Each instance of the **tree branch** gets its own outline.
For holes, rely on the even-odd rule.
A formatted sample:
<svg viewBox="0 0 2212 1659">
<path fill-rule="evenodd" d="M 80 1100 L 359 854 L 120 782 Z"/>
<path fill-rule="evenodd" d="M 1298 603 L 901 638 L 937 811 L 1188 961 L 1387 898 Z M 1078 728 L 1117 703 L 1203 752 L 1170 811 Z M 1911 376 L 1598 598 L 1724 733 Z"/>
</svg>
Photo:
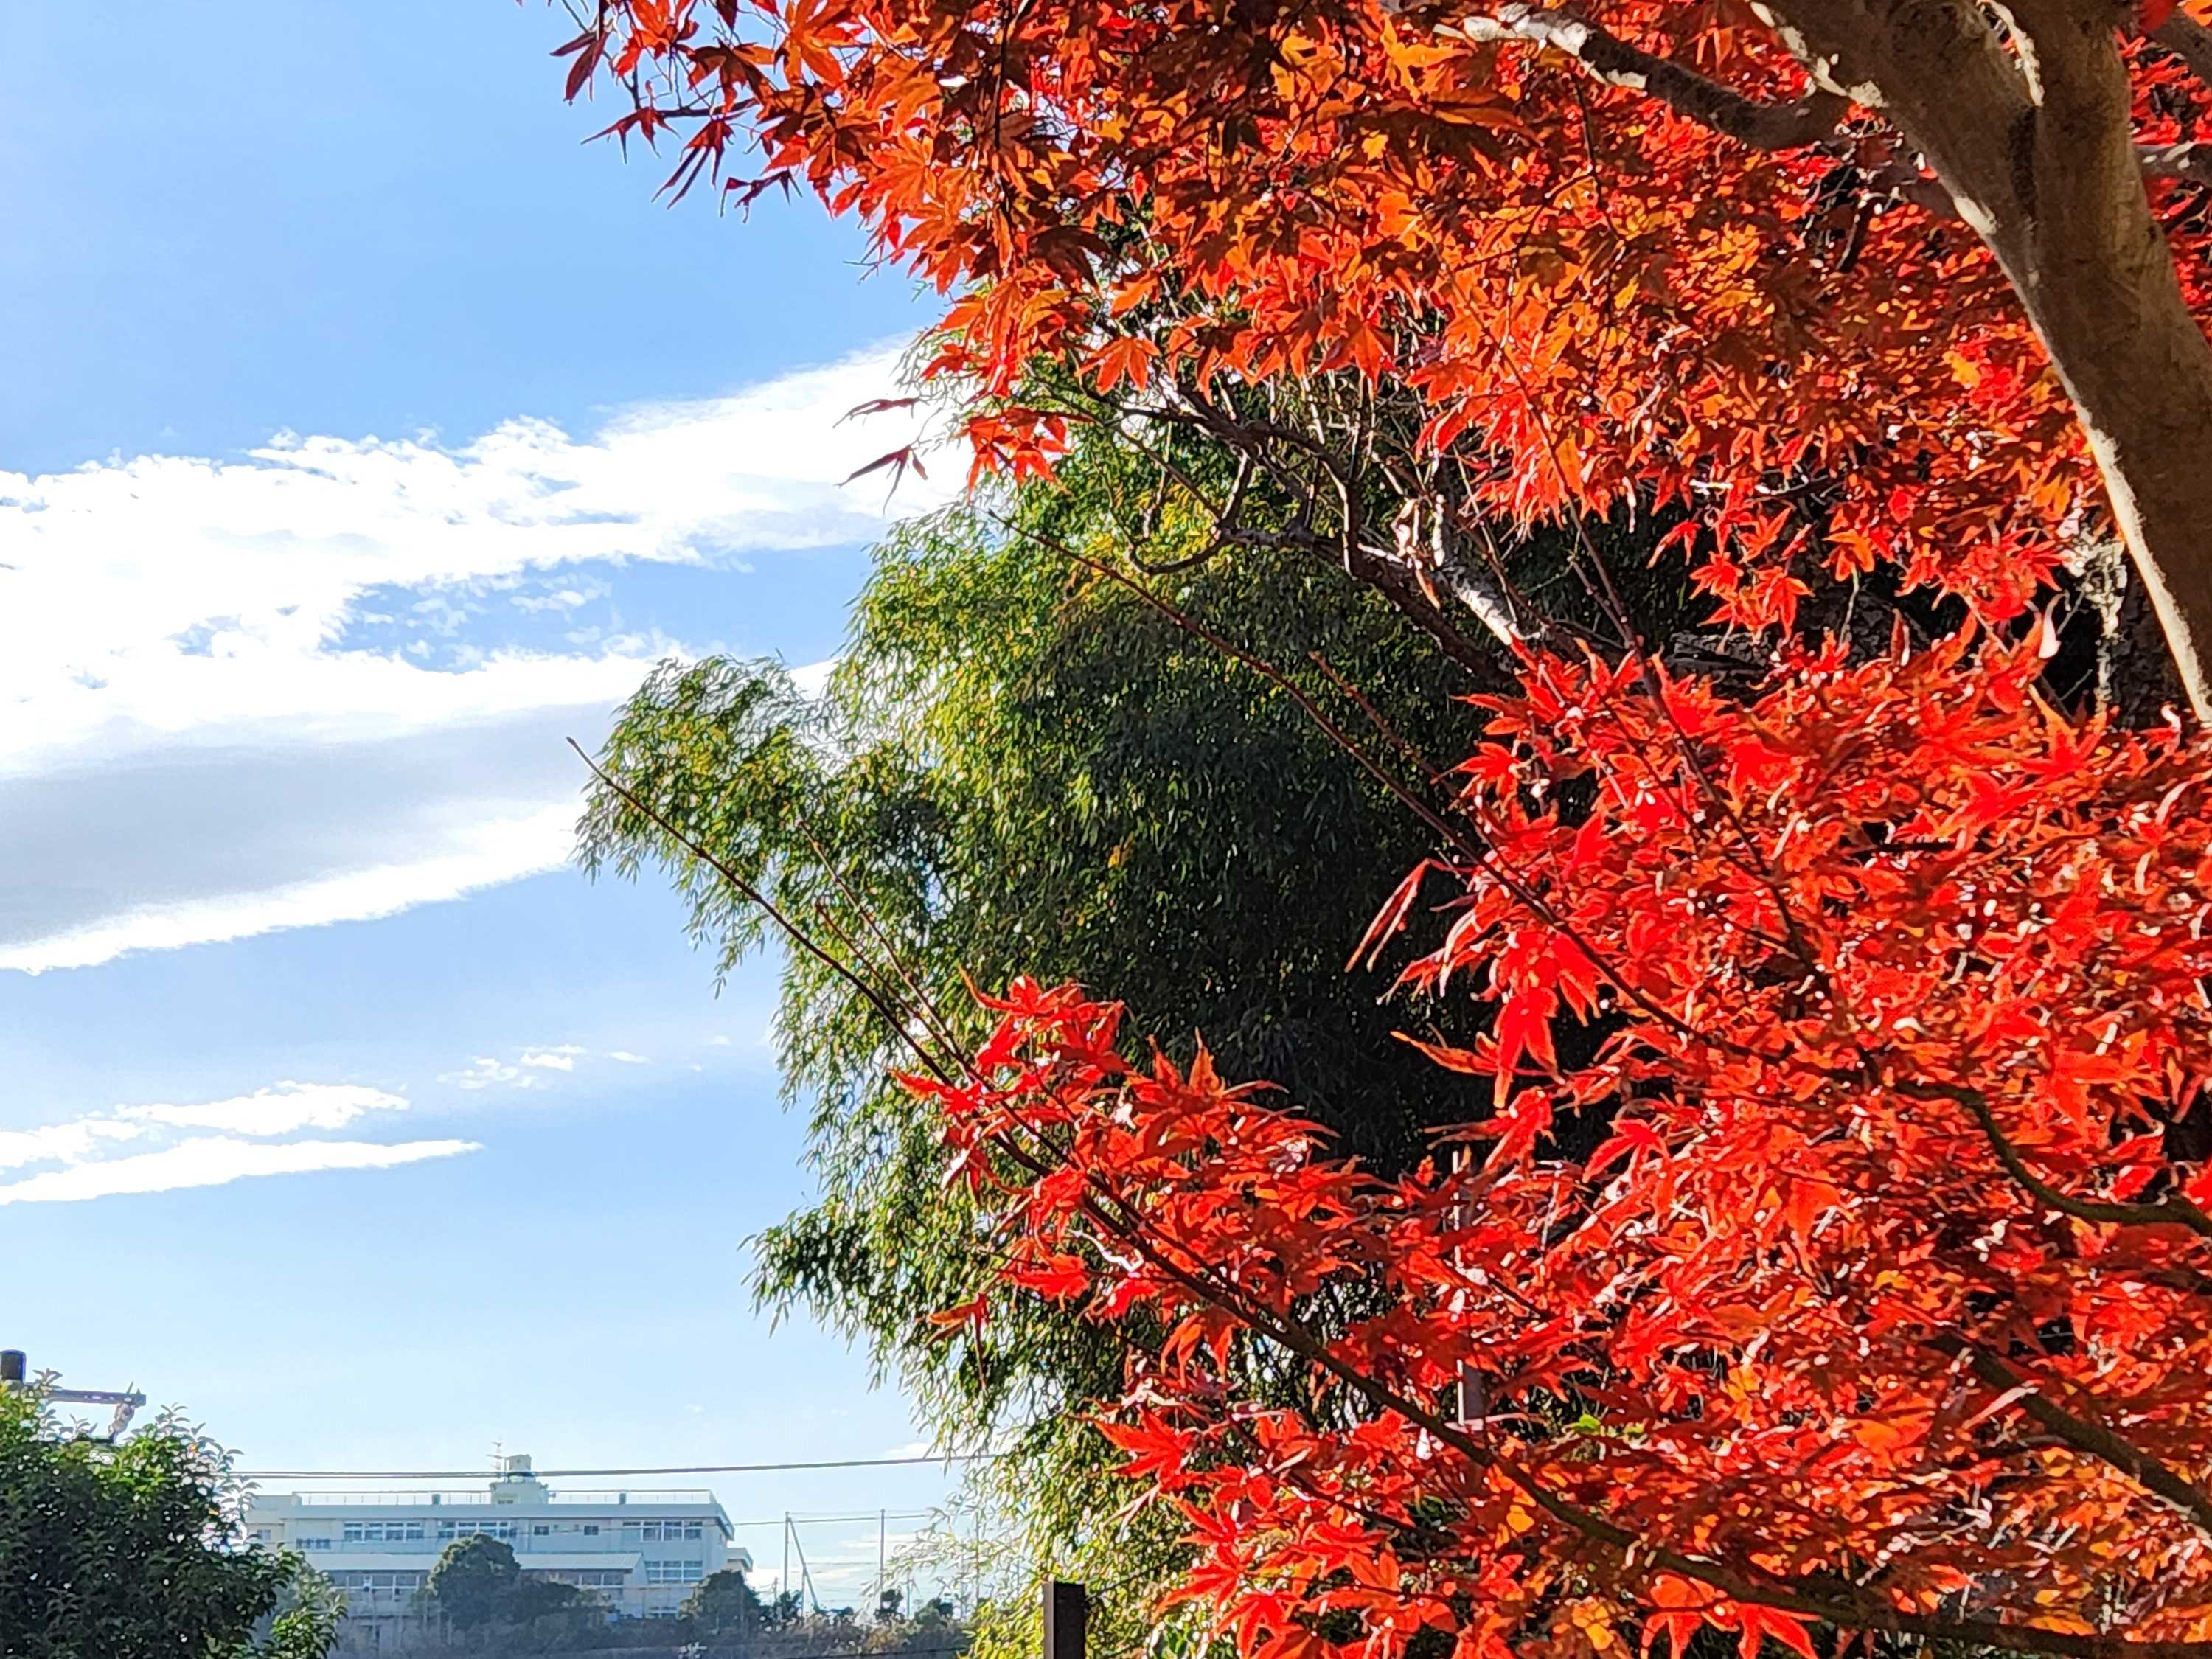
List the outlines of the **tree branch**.
<svg viewBox="0 0 2212 1659">
<path fill-rule="evenodd" d="M 1589 75 L 1607 85 L 1648 93 L 1679 114 L 1753 148 L 1771 150 L 1796 149 L 1822 142 L 1832 134 L 1850 106 L 1848 99 L 1819 88 L 1790 104 L 1772 104 L 1748 96 L 1672 61 L 1632 46 L 1606 30 L 1567 13 L 1515 3 L 1503 7 L 1494 16 L 1469 18 L 1445 27 L 1445 31 L 1476 43 L 1522 41 L 1560 52 L 1575 59 Z"/>
<path fill-rule="evenodd" d="M 2137 144 L 2136 154 L 2146 177 L 2178 179 L 2202 185 L 2212 186 L 2212 146 L 2200 142 L 2185 142 L 2169 144 Z"/>
<path fill-rule="evenodd" d="M 2212 1216 L 2178 1189 L 2155 1202 L 2086 1200 L 2066 1194 L 2037 1174 L 1997 1123 L 1985 1096 L 1977 1089 L 1949 1084 L 1893 1081 L 1888 1085 L 1914 1098 L 1949 1100 L 1964 1108 L 1978 1124 L 2000 1163 L 2018 1184 L 2046 1206 L 2079 1220 L 2102 1224 L 2181 1226 L 2204 1237 L 2212 1238 Z"/>
<path fill-rule="evenodd" d="M 1950 1338 L 1936 1345 L 1940 1350 L 1963 1353 L 1969 1367 L 1981 1382 L 2002 1394 L 2014 1394 L 2014 1407 L 2044 1430 L 2070 1446 L 2122 1472 L 2188 1516 L 2200 1530 L 2212 1534 L 2212 1499 L 2171 1468 L 2102 1425 L 2065 1410 L 2034 1389 L 2034 1382 L 1986 1349 Z"/>
<path fill-rule="evenodd" d="M 796 923 L 754 883 L 594 761 L 573 737 L 566 740 L 601 785 L 617 795 L 672 840 L 714 871 L 728 884 L 768 915 L 787 938 L 854 988 L 870 1006 L 884 1024 L 940 1083 L 951 1084 L 955 1073 L 915 1036 L 909 1023 L 877 987 L 830 952 Z"/>
<path fill-rule="evenodd" d="M 2148 38 L 2174 53 L 2199 81 L 2212 86 L 2212 29 L 2177 8 Z"/>
</svg>

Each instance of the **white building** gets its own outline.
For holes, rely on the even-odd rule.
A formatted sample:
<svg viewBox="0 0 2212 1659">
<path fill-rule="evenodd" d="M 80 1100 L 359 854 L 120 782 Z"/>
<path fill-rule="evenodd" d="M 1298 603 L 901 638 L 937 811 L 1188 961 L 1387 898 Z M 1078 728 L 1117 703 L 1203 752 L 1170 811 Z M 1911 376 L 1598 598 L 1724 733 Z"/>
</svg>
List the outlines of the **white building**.
<svg viewBox="0 0 2212 1659">
<path fill-rule="evenodd" d="M 731 1547 L 730 1519 L 708 1491 L 552 1490 L 532 1474 L 527 1455 L 505 1457 L 502 1474 L 485 1489 L 461 1492 L 331 1492 L 257 1495 L 249 1504 L 246 1526 L 256 1540 L 296 1548 L 347 1595 L 350 1638 L 386 1647 L 404 1645 L 419 1631 L 434 1627 L 435 1617 L 418 1599 L 441 1553 L 457 1540 L 482 1534 L 508 1543 L 524 1574 L 577 1585 L 605 1603 L 611 1614 L 639 1619 L 672 1618 L 696 1583 L 726 1566 L 752 1567 L 748 1553 Z"/>
</svg>

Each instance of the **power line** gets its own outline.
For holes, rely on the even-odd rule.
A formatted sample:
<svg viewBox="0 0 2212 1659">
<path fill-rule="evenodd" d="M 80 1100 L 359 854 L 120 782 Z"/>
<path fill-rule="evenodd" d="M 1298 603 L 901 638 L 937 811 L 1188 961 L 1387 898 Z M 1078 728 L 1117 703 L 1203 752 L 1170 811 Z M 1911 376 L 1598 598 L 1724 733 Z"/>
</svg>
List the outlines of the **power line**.
<svg viewBox="0 0 2212 1659">
<path fill-rule="evenodd" d="M 908 1511 L 874 1510 L 848 1513 L 816 1513 L 793 1512 L 786 1516 L 731 1522 L 732 1528 L 781 1527 L 787 1523 L 803 1523 L 811 1525 L 836 1525 L 885 1519 L 913 1520 L 933 1517 L 938 1512 L 930 1509 Z M 825 1659 L 824 1656 L 810 1656 L 807 1659 Z"/>
<path fill-rule="evenodd" d="M 936 1464 L 995 1460 L 1004 1454 L 980 1453 L 706 1466 L 686 1466 L 532 1470 L 538 1479 L 622 1478 L 690 1474 L 728 1474 Z M 431 1480 L 483 1478 L 491 1472 L 480 1466 L 464 1469 L 407 1470 L 282 1470 L 237 1472 L 240 1479 L 250 1480 Z"/>
</svg>

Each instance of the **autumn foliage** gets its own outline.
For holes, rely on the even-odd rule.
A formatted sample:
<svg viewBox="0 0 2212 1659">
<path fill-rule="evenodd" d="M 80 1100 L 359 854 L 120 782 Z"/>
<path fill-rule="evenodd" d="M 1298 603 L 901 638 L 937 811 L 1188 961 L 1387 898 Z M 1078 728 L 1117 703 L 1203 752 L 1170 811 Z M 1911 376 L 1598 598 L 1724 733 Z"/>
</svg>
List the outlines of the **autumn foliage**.
<svg viewBox="0 0 2212 1659">
<path fill-rule="evenodd" d="M 881 252 L 952 295 L 933 372 L 972 376 L 986 396 L 969 422 L 980 465 L 1021 473 L 1048 464 L 1068 412 L 1024 401 L 1038 360 L 1079 361 L 1101 394 L 1125 399 L 1163 381 L 1206 387 L 1341 368 L 1403 377 L 1429 402 L 1428 443 L 1467 460 L 1475 507 L 1527 520 L 1570 511 L 1689 509 L 1700 582 L 1741 625 L 1787 624 L 1802 587 L 1793 559 L 1860 573 L 1885 560 L 2002 619 L 2018 614 L 2103 502 L 2070 404 L 1996 259 L 1939 197 L 1894 126 L 1856 110 L 1820 143 L 1763 150 L 1553 55 L 1451 32 L 1465 9 L 1341 0 L 993 3 L 988 0 L 794 0 L 755 11 L 738 0 L 625 0 L 571 43 L 578 90 L 599 62 L 639 96 L 611 130 L 680 147 L 672 188 L 713 181 L 735 198 L 797 182 L 870 226 Z M 1725 5 L 1642 0 L 1604 8 L 1610 27 L 1757 100 L 1799 97 L 1807 77 L 1771 35 Z M 2137 44 L 2130 59 L 2136 135 L 2146 147 L 2185 145 L 2212 112 L 2212 91 L 2163 48 Z M 2195 184 L 2154 179 L 2150 190 L 2191 309 L 2206 302 L 2205 214 Z"/>
<path fill-rule="evenodd" d="M 1012 1254 L 1006 1291 L 1164 1327 L 1101 1421 L 1146 1491 L 1188 1516 L 1196 1561 L 1183 1589 L 1256 1657 L 1605 1654 L 1710 1627 L 1810 1652 L 1819 1626 L 2078 1655 L 2212 1656 L 2212 1176 L 2206 1173 L 2212 756 L 2183 717 L 2130 731 L 2040 684 L 2052 629 L 2032 615 L 2086 543 L 2118 530 L 2147 580 L 2184 596 L 2165 621 L 2193 696 L 2187 618 L 2212 531 L 2146 434 L 2186 431 L 2164 404 L 2126 441 L 2061 301 L 2052 227 L 2011 225 L 1906 118 L 1910 75 L 1829 89 L 1789 31 L 1825 0 L 1801 0 L 1772 27 L 1729 4 L 1632 0 L 1602 9 L 1616 58 L 1547 13 L 1327 0 L 795 0 L 766 8 L 608 0 L 574 43 L 570 89 L 623 88 L 611 131 L 676 149 L 675 190 L 806 185 L 950 297 L 930 372 L 962 386 L 979 471 L 1047 475 L 1072 421 L 1212 420 L 1238 397 L 1334 376 L 1410 389 L 1463 524 L 1665 518 L 1719 624 L 1762 641 L 1755 683 L 1701 680 L 1635 636 L 1523 637 L 1476 755 L 1405 793 L 1439 838 L 1357 953 L 1367 963 L 1413 945 L 1408 982 L 1492 1006 L 1484 1042 L 1431 1054 L 1469 1079 L 1468 1126 L 1402 1180 L 1340 1162 L 1292 1102 L 1127 1056 L 1111 1005 L 1020 985 L 989 1048 L 920 1068 L 963 1177 L 1000 1208 Z M 2141 224 L 2127 317 L 2207 305 L 2205 191 L 2191 150 L 2212 97 L 2191 67 L 2186 14 L 2107 15 L 2033 0 L 1988 51 L 2041 73 L 2018 174 L 2034 185 L 2044 131 L 2122 137 Z M 1881 569 L 1943 601 L 1946 632 L 1867 649 L 1798 626 L 1813 585 Z M 1304 1401 L 1259 1403 L 1251 1378 L 1287 1364 Z M 1695 70 L 1672 98 L 1650 63 Z"/>
<path fill-rule="evenodd" d="M 1000 1183 L 1018 1238 L 1009 1283 L 1109 1320 L 1150 1304 L 1174 1326 L 1108 1422 L 1134 1474 L 1188 1510 L 1200 1559 L 1189 1583 L 1253 1651 L 1320 1653 L 1332 1613 L 1359 1615 L 1341 1650 L 1396 1655 L 1422 1627 L 1449 1633 L 1467 1659 L 1537 1639 L 1547 1653 L 1613 1653 L 1705 1623 L 1807 1650 L 1808 1620 L 2086 1652 L 2100 1629 L 2174 1643 L 2212 1638 L 2211 1468 L 2212 1175 L 2177 1152 L 2205 1066 L 2208 781 L 2202 756 L 2166 735 L 2114 739 L 2075 728 L 2033 701 L 2033 655 L 1993 656 L 1966 692 L 1954 647 L 1858 665 L 1814 654 L 1749 708 L 1673 685 L 1649 719 L 1607 691 L 1605 669 L 1547 670 L 1464 769 L 1469 838 L 1408 882 L 1368 945 L 1435 900 L 1447 925 L 1408 976 L 1462 984 L 1498 1005 L 1493 1040 L 1433 1058 L 1482 1080 L 1496 1109 L 1464 1133 L 1470 1150 L 1393 1183 L 1332 1159 L 1319 1132 L 1260 1091 L 1123 1062 L 1112 1008 L 1026 986 L 1009 994 L 1000 1037 L 957 1081 L 931 1082 L 969 1180 Z M 1239 1396 L 1240 1344 L 1288 1346 L 1351 1411 L 1257 1410 Z M 1553 1037 L 1564 1018 L 1610 1030 L 1589 1064 L 1562 1066 Z M 1554 1129 L 1592 1112 L 1610 1123 L 1587 1158 L 1557 1156 Z M 1594 799 L 1571 817 L 1548 803 L 1578 782 Z M 1322 1309 L 1367 1310 L 1326 1337 Z"/>
</svg>

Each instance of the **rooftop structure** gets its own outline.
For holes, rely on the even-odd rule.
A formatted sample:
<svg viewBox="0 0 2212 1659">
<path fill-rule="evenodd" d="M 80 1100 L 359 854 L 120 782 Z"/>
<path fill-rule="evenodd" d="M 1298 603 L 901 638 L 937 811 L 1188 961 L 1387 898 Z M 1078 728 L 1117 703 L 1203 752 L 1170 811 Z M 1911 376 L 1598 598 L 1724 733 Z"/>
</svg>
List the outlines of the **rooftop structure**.
<svg viewBox="0 0 2212 1659">
<path fill-rule="evenodd" d="M 533 1474 L 529 1456 L 510 1455 L 488 1487 L 458 1491 L 313 1492 L 257 1495 L 249 1504 L 246 1526 L 256 1540 L 298 1549 L 347 1595 L 349 1635 L 389 1649 L 436 1627 L 434 1613 L 419 1599 L 442 1552 L 459 1539 L 483 1534 L 509 1544 L 524 1574 L 576 1585 L 605 1604 L 611 1618 L 672 1619 L 695 1584 L 726 1566 L 751 1567 L 750 1554 L 731 1546 L 731 1522 L 708 1491 L 552 1490 Z"/>
</svg>

